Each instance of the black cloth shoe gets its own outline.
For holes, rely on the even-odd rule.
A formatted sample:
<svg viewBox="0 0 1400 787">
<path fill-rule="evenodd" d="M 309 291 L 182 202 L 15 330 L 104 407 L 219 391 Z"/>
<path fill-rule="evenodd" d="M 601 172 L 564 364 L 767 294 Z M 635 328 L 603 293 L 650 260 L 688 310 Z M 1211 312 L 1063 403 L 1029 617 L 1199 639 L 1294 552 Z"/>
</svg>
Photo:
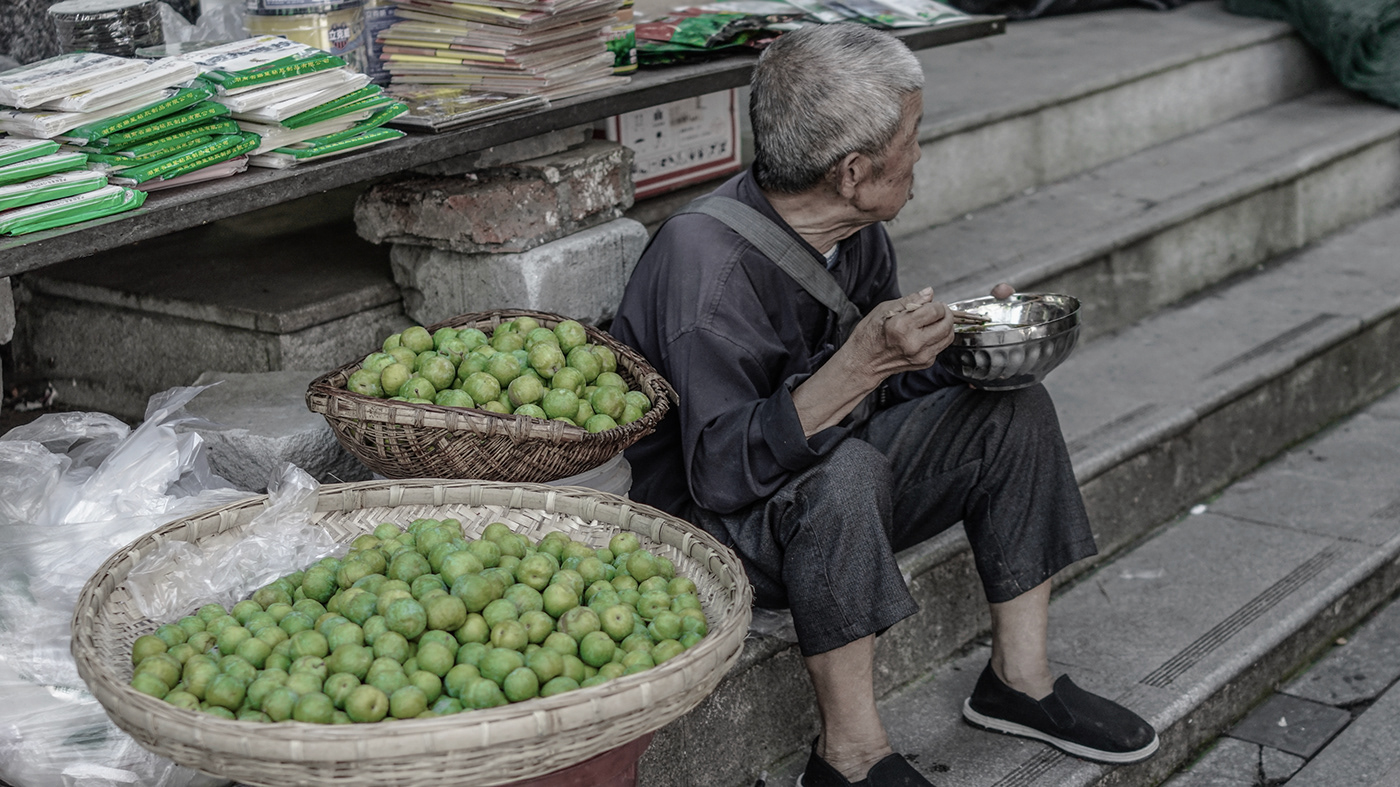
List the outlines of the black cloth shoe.
<svg viewBox="0 0 1400 787">
<path fill-rule="evenodd" d="M 804 772 L 797 780 L 797 787 L 934 787 L 931 783 L 920 774 L 898 753 L 887 756 L 870 768 L 865 779 L 852 783 L 817 754 L 818 739 L 814 739 L 810 756 Z"/>
<path fill-rule="evenodd" d="M 1078 757 L 1107 764 L 1126 764 L 1146 759 L 1159 748 L 1159 740 L 1155 730 L 1138 715 L 1116 703 L 1081 689 L 1066 676 L 1061 676 L 1054 684 L 1052 694 L 1038 701 L 1005 685 L 994 672 L 989 663 L 981 675 L 970 698 L 964 702 L 963 716 L 972 726 L 1040 740 Z"/>
</svg>

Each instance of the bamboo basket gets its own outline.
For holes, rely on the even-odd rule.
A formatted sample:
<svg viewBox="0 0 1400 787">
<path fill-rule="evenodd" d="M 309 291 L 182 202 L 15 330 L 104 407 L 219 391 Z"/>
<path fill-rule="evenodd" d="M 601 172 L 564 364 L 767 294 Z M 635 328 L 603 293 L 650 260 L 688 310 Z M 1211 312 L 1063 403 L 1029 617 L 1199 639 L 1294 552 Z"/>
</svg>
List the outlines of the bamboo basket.
<svg viewBox="0 0 1400 787">
<path fill-rule="evenodd" d="M 115 724 L 148 749 L 187 767 L 250 785 L 351 785 L 369 787 L 491 786 L 543 776 L 625 744 L 682 716 L 703 700 L 738 659 L 750 621 L 752 593 L 737 556 L 696 526 L 620 497 L 577 488 L 462 481 L 417 480 L 326 485 L 319 492 L 314 520 L 342 544 L 386 521 L 404 525 L 418 517 L 459 518 L 468 537 L 477 537 L 490 522 L 500 521 L 533 540 L 554 529 L 598 548 L 623 529 L 636 533 L 644 546 L 674 561 L 678 574 L 692 578 L 711 627 L 707 636 L 689 650 L 649 670 L 591 687 L 485 710 L 472 710 L 444 717 L 346 725 L 319 725 L 290 721 L 272 724 L 228 720 L 171 705 L 132 689 L 130 651 L 133 641 L 164 622 L 141 617 L 124 586 L 128 576 L 144 557 L 169 540 L 198 544 L 221 533 L 242 531 L 268 503 L 265 495 L 169 523 L 123 548 L 105 562 L 83 588 L 74 612 L 72 650 L 78 671 Z"/>
<path fill-rule="evenodd" d="M 446 478 L 520 482 L 544 482 L 575 475 L 600 465 L 652 431 L 678 397 L 673 389 L 637 352 L 594 326 L 584 326 L 590 343 L 607 346 L 617 357 L 617 373 L 651 400 L 652 407 L 640 420 L 595 434 L 562 422 L 469 409 L 397 402 L 352 393 L 345 388 L 349 375 L 359 368 L 359 361 L 347 364 L 311 382 L 307 395 L 308 408 L 326 418 L 339 442 L 372 470 L 388 478 Z M 430 333 L 444 327 L 477 328 L 488 334 L 501 324 L 522 316 L 532 317 L 548 328 L 568 319 L 560 315 L 522 310 L 499 310 L 461 315 L 427 327 Z"/>
</svg>

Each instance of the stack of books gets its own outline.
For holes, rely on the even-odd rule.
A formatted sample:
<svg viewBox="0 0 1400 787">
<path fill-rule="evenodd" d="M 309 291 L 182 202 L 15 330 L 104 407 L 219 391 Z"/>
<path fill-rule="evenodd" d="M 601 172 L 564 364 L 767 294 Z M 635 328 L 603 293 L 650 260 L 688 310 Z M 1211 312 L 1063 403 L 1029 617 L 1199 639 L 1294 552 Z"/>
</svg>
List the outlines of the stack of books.
<svg viewBox="0 0 1400 787">
<path fill-rule="evenodd" d="M 605 45 L 622 4 L 621 0 L 484 0 L 470 3 L 457 0 L 396 0 L 396 22 L 377 37 L 384 69 L 391 74 L 393 92 L 420 90 L 429 87 L 458 87 L 478 93 L 516 96 L 531 95 L 553 100 L 625 84 L 628 78 L 614 75 L 615 56 Z"/>
</svg>

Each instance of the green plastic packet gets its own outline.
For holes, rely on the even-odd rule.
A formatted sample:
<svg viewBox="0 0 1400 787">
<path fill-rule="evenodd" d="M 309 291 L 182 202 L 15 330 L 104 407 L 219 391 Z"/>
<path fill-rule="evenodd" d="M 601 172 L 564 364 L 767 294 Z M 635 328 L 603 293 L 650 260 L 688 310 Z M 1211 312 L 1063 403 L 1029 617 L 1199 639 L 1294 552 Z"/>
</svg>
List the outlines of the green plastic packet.
<svg viewBox="0 0 1400 787">
<path fill-rule="evenodd" d="M 171 133 L 197 125 L 202 125 L 212 119 L 228 114 L 229 110 L 221 104 L 207 101 L 202 101 L 182 113 L 161 118 L 152 123 L 107 135 L 98 140 L 94 146 L 101 148 L 110 153 L 115 152 L 166 136 Z"/>
<path fill-rule="evenodd" d="M 54 153 L 60 149 L 58 143 L 51 140 L 9 139 L 0 139 L 0 167 L 4 167 L 18 162 Z"/>
<path fill-rule="evenodd" d="M 110 168 L 118 168 L 125 169 L 142 166 L 206 144 L 213 141 L 215 137 L 211 135 L 186 137 L 173 144 L 161 146 L 159 149 L 142 156 L 129 157 L 125 155 L 126 151 L 116 154 L 89 154 L 89 163 L 103 164 Z"/>
<path fill-rule="evenodd" d="M 395 101 L 377 112 L 369 118 L 347 129 L 322 136 L 305 140 L 297 144 L 315 149 L 349 139 L 376 128 L 408 111 L 407 105 Z"/>
<path fill-rule="evenodd" d="M 208 142 L 177 154 L 148 163 L 128 168 L 113 177 L 113 181 L 121 185 L 135 185 L 163 176 L 188 164 L 240 146 L 246 141 L 242 135 L 224 135 L 213 138 Z"/>
<path fill-rule="evenodd" d="M 0 211 L 51 201 L 95 190 L 107 185 L 107 177 L 101 173 L 85 170 L 78 170 L 46 176 L 22 183 L 0 186 Z"/>
<path fill-rule="evenodd" d="M 342 59 L 319 50 L 310 50 L 285 57 L 258 68 L 239 71 L 229 71 L 215 70 L 207 72 L 205 77 L 218 85 L 221 92 L 279 81 L 328 69 L 344 67 L 347 63 Z"/>
<path fill-rule="evenodd" d="M 250 163 L 260 166 L 274 168 L 288 168 L 300 162 L 335 155 L 386 142 L 406 136 L 405 132 L 382 127 L 372 129 L 349 138 L 311 147 L 291 147 L 277 148 L 272 152 L 255 156 L 250 159 Z"/>
<path fill-rule="evenodd" d="M 244 134 L 241 142 L 230 148 L 186 164 L 161 175 L 161 180 L 172 180 L 178 177 L 221 162 L 246 154 L 257 148 L 261 143 L 261 138 L 255 134 Z"/>
<path fill-rule="evenodd" d="M 197 104 L 209 98 L 213 93 L 208 87 L 199 86 L 177 91 L 173 96 L 144 106 L 124 115 L 80 126 L 62 135 L 65 141 L 80 145 L 99 145 L 99 141 L 112 135 L 147 124 Z"/>
<path fill-rule="evenodd" d="M 0 213 L 0 235 L 17 235 L 65 226 L 111 215 L 136 208 L 145 202 L 146 195 L 142 192 L 117 186 L 108 185 L 86 193 Z"/>
<path fill-rule="evenodd" d="M 87 158 L 85 153 L 61 152 L 24 160 L 4 167 L 0 167 L 0 185 L 23 182 L 51 174 L 85 168 Z"/>
<path fill-rule="evenodd" d="M 157 139 L 115 152 L 114 155 L 140 161 L 147 161 L 162 157 L 190 147 L 184 143 L 189 139 L 241 133 L 241 129 L 235 121 L 226 118 L 209 123 L 190 127 Z"/>
<path fill-rule="evenodd" d="M 370 85 L 282 120 L 281 125 L 290 128 L 297 128 L 364 108 L 355 105 L 367 99 L 371 99 L 382 95 L 382 89 L 377 85 Z"/>
</svg>

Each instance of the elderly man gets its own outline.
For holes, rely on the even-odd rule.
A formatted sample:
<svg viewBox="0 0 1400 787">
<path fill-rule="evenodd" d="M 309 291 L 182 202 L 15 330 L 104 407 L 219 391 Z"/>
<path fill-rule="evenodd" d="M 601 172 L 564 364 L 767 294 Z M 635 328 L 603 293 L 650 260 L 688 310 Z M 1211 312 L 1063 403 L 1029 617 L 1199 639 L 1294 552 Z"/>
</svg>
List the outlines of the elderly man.
<svg viewBox="0 0 1400 787">
<path fill-rule="evenodd" d="M 942 372 L 935 358 L 953 340 L 953 317 L 928 289 L 900 297 L 891 241 L 881 223 L 893 219 L 910 198 L 922 110 L 922 71 L 907 47 L 884 33 L 853 25 L 814 26 L 784 35 L 764 53 L 753 76 L 751 105 L 756 151 L 753 168 L 665 223 L 635 269 L 612 329 L 617 337 L 640 350 L 681 393 L 679 413 L 627 453 L 635 474 L 633 496 L 697 523 L 739 553 L 761 607 L 790 608 L 822 721 L 801 785 L 928 785 L 888 744 L 872 691 L 874 636 L 916 611 L 894 554 L 963 520 L 991 611 L 993 644 L 990 660 L 963 710 L 966 720 L 981 727 L 1040 739 L 1079 756 L 1112 763 L 1137 761 L 1156 751 L 1157 734 L 1134 713 L 1051 675 L 1045 648 L 1050 579 L 1060 569 L 1096 551 L 1052 403 L 1041 386 L 999 393 L 972 390 Z M 1008 298 L 1013 288 L 1003 283 L 993 293 Z"/>
</svg>

